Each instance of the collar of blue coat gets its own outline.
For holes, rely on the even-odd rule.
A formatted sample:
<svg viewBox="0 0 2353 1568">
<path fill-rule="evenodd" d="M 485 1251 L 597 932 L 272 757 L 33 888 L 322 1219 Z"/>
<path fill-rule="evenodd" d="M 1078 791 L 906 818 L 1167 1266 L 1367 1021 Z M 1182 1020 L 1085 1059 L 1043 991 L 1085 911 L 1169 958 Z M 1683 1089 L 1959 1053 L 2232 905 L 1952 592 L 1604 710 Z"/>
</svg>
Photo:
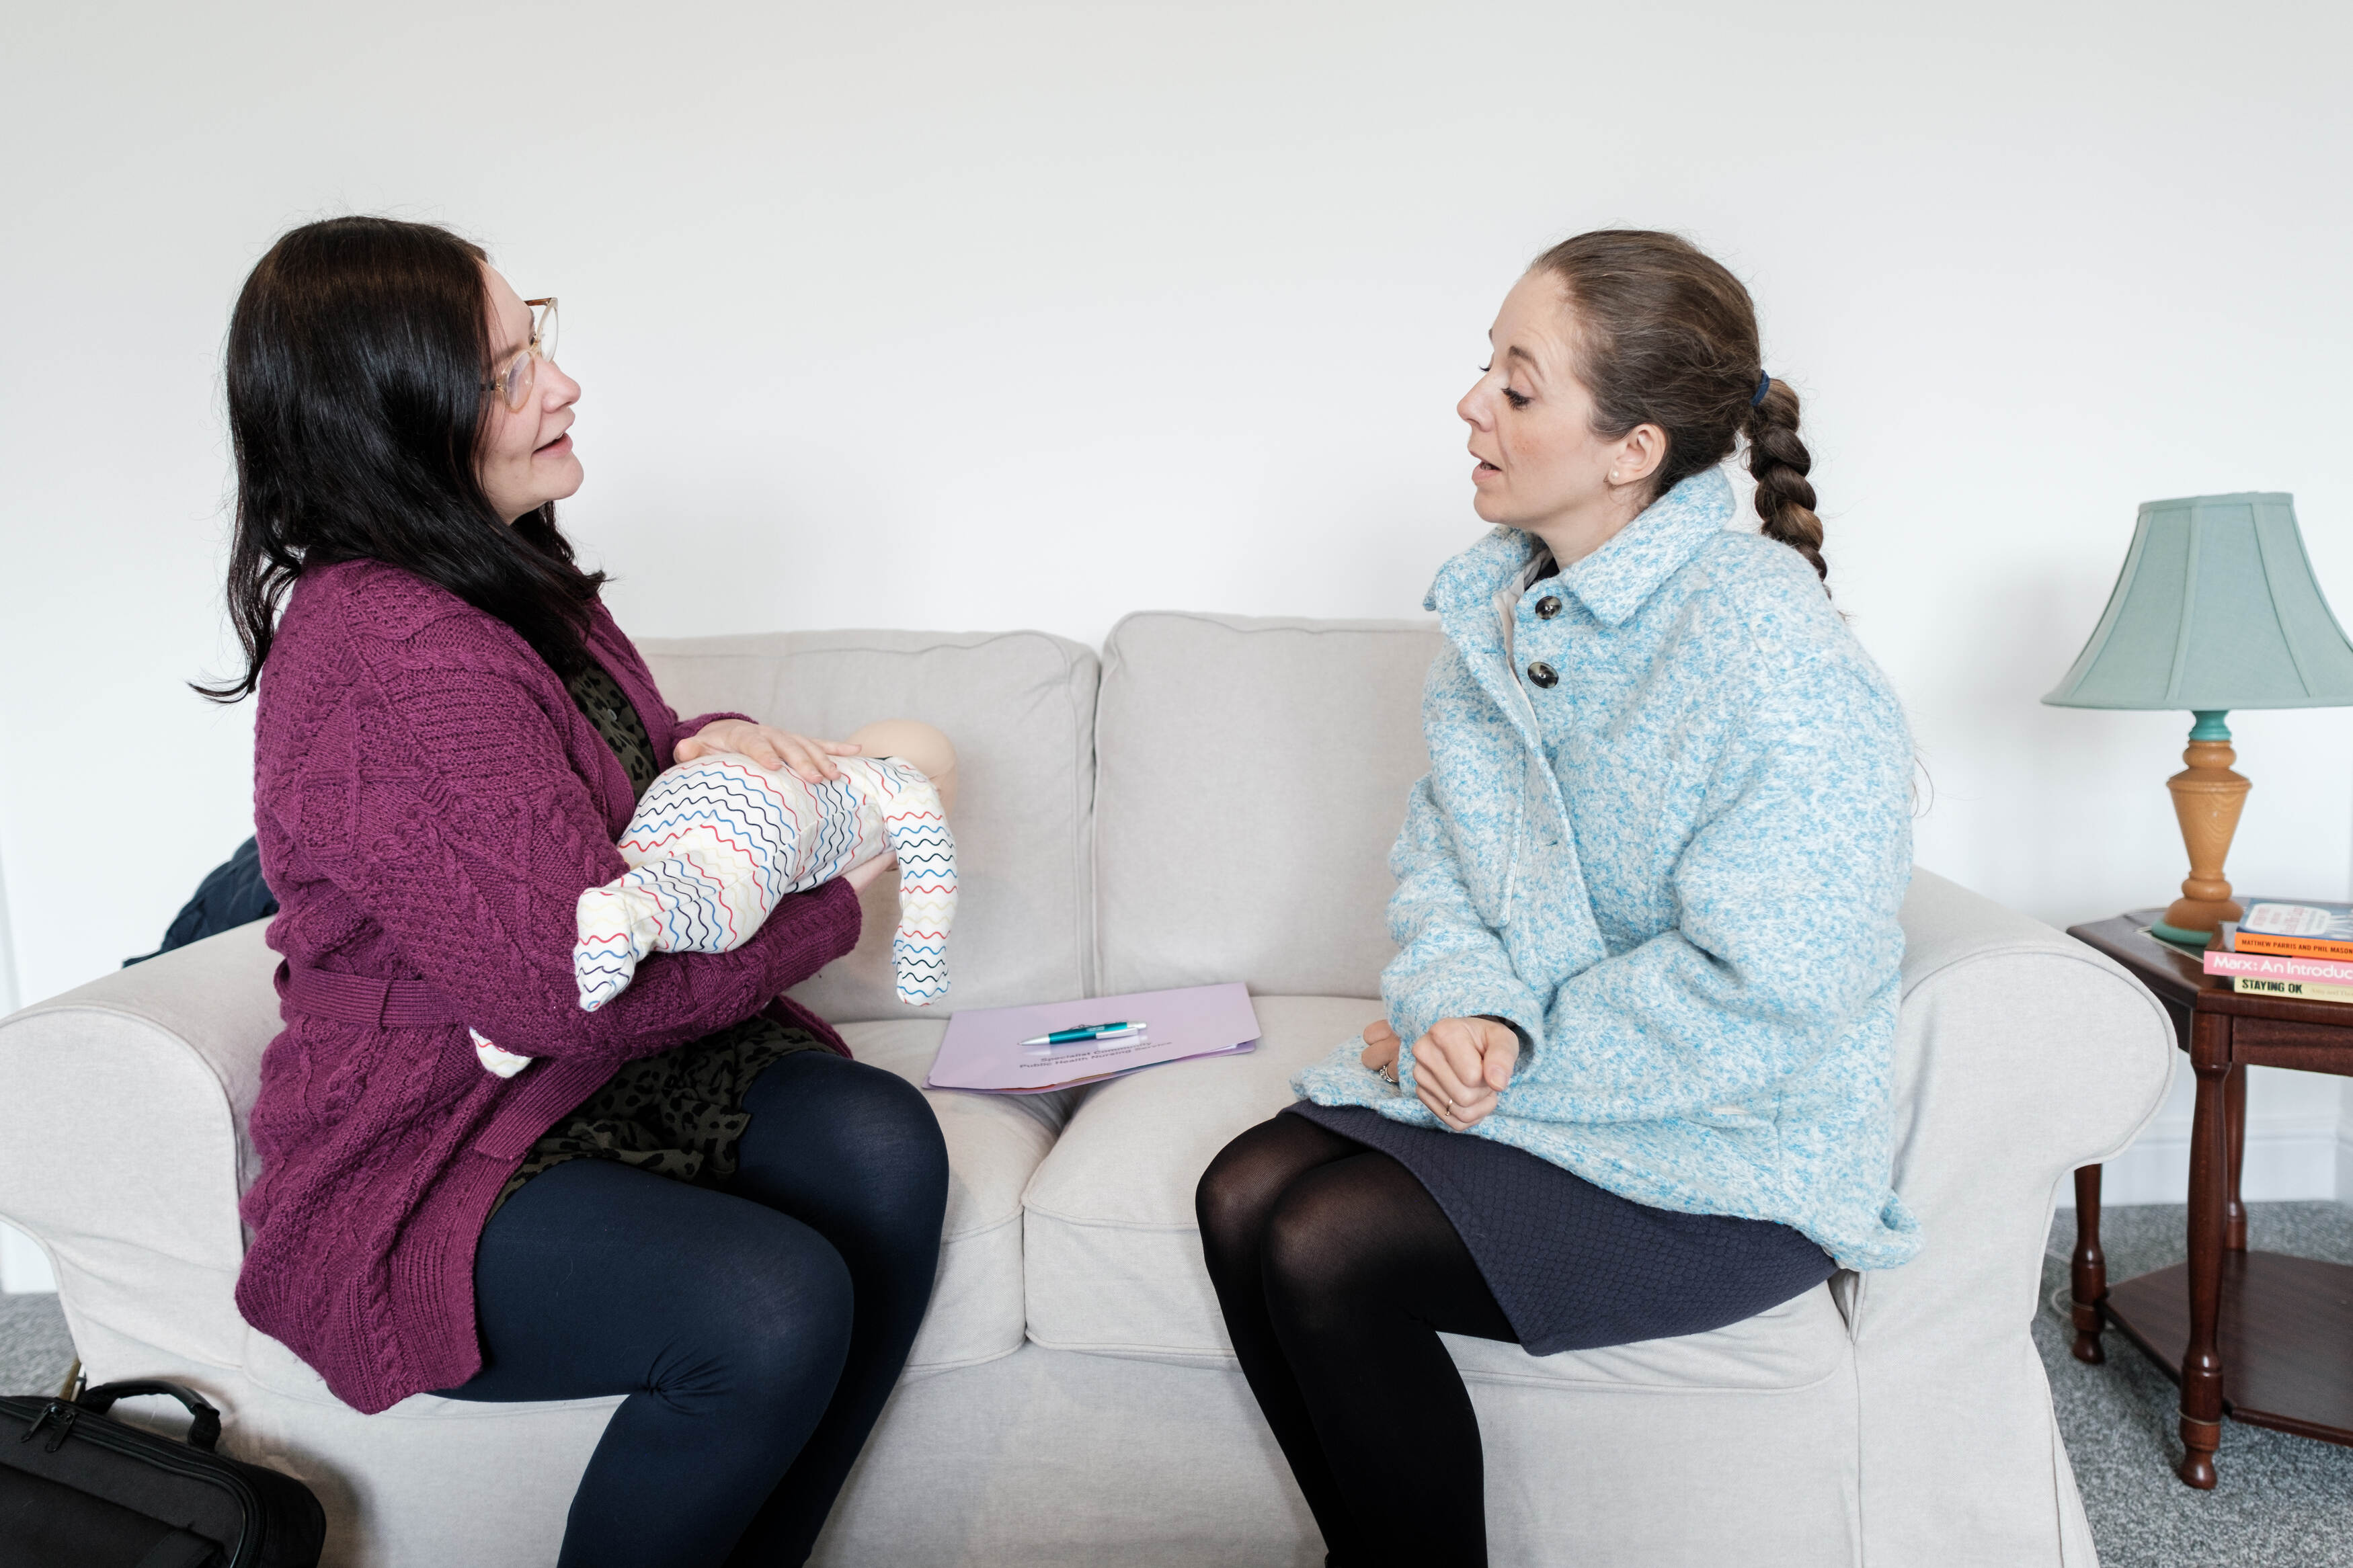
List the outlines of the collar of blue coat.
<svg viewBox="0 0 2353 1568">
<path fill-rule="evenodd" d="M 1689 477 L 1643 511 L 1597 551 L 1559 573 L 1557 581 L 1598 619 L 1612 626 L 1623 625 L 1658 588 L 1729 523 L 1734 509 L 1733 489 L 1721 464 Z M 1532 553 L 1530 535 L 1500 526 L 1488 536 L 1441 566 L 1423 605 L 1440 613 L 1450 634 L 1461 643 L 1463 630 L 1483 623 L 1500 658 L 1500 637 L 1493 634 L 1495 595 L 1515 585 Z"/>
<path fill-rule="evenodd" d="M 1598 618 L 1613 626 L 1622 625 L 1660 585 L 1694 556 L 1731 520 L 1733 502 L 1730 483 L 1720 464 L 1690 477 L 1648 508 L 1599 550 L 1561 573 L 1557 580 Z M 1541 731 L 1529 700 L 1510 664 L 1495 608 L 1495 595 L 1518 582 L 1533 553 L 1529 535 L 1499 526 L 1491 534 L 1442 565 L 1423 605 L 1440 614 L 1441 626 L 1475 678 L 1535 754 L 1543 755 Z M 1557 808 L 1557 785 L 1546 769 L 1546 776 Z"/>
</svg>

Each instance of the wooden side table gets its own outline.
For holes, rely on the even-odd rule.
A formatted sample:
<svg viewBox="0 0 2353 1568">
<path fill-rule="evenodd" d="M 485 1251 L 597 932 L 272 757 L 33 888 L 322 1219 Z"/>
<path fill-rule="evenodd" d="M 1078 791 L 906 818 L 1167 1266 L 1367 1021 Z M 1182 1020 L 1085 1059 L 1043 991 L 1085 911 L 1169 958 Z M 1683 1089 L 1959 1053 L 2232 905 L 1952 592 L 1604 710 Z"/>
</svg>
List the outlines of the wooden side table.
<svg viewBox="0 0 2353 1568">
<path fill-rule="evenodd" d="M 2244 1146 L 2245 1066 L 2263 1065 L 2353 1076 L 2353 1005 L 2238 994 L 2223 980 L 2204 974 L 2200 957 L 2149 936 L 2147 929 L 2163 911 L 2151 909 L 2072 929 L 2068 933 L 2123 963 L 2165 1004 L 2197 1079 L 2188 1192 L 2188 1262 L 2108 1287 L 2099 1240 L 2101 1167 L 2092 1164 L 2074 1173 L 2079 1227 L 2072 1273 L 2075 1357 L 2090 1363 L 2104 1361 L 2100 1332 L 2111 1322 L 2174 1378 L 2180 1389 L 2181 1479 L 2193 1488 L 2212 1489 L 2222 1417 L 2353 1447 L 2353 1267 L 2248 1251 L 2240 1182 Z"/>
</svg>

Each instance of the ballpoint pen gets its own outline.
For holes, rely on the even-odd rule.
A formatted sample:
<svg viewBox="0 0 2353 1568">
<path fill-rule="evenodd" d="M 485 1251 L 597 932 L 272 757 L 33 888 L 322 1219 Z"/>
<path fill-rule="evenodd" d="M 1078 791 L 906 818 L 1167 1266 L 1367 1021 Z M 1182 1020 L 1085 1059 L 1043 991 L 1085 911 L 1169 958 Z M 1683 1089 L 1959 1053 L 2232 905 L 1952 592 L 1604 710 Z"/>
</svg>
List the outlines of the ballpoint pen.
<svg viewBox="0 0 2353 1568">
<path fill-rule="evenodd" d="M 1149 1026 L 1142 1021 L 1119 1021 L 1052 1031 L 1046 1035 L 1018 1042 L 1025 1047 L 1048 1047 L 1066 1044 L 1096 1041 L 1113 1037 L 1143 1032 Z"/>
</svg>

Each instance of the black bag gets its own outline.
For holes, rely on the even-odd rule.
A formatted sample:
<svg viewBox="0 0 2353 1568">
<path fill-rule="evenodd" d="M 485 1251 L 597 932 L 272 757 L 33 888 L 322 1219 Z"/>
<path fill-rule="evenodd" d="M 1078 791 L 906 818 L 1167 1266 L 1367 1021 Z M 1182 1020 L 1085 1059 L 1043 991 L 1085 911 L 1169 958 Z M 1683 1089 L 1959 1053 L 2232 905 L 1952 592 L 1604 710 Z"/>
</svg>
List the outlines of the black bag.
<svg viewBox="0 0 2353 1568">
<path fill-rule="evenodd" d="M 250 837 L 237 847 L 230 859 L 206 875 L 171 924 L 158 951 L 122 961 L 125 968 L 179 947 L 278 912 L 280 905 L 261 875 L 257 839 Z"/>
<path fill-rule="evenodd" d="M 306 1485 L 276 1471 L 215 1454 L 221 1426 L 219 1411 L 194 1391 L 170 1381 L 135 1380 L 106 1384 L 74 1395 L 0 1397 L 0 1568 L 315 1568 L 324 1542 L 324 1519 L 320 1504 Z M 184 1442 L 109 1417 L 117 1398 L 167 1394 L 186 1406 L 195 1420 Z"/>
</svg>

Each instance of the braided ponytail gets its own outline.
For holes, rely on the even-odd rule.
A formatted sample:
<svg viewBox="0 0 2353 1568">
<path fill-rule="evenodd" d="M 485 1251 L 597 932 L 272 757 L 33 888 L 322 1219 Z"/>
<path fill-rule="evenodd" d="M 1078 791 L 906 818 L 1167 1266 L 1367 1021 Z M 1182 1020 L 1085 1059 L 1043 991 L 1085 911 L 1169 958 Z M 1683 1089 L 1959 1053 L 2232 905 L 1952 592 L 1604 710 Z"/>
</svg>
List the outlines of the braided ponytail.
<svg viewBox="0 0 2353 1568">
<path fill-rule="evenodd" d="M 1755 500 L 1764 535 L 1795 548 L 1826 583 L 1828 567 L 1820 552 L 1824 528 L 1814 510 L 1817 496 L 1807 477 L 1812 465 L 1810 452 L 1799 436 L 1799 399 L 1785 382 L 1772 380 L 1764 398 L 1751 408 L 1746 422 L 1750 470 L 1757 483 Z"/>
<path fill-rule="evenodd" d="M 1577 375 L 1594 398 L 1596 433 L 1611 441 L 1647 423 L 1666 432 L 1667 453 L 1651 480 L 1652 498 L 1730 456 L 1741 434 L 1747 436 L 1763 534 L 1795 549 L 1826 583 L 1822 526 L 1810 481 L 1810 455 L 1798 435 L 1799 402 L 1794 389 L 1775 379 L 1757 402 L 1761 351 L 1753 303 L 1746 288 L 1724 267 L 1679 236 L 1653 231 L 1604 230 L 1576 236 L 1539 256 L 1530 268 L 1557 277 L 1575 318 Z"/>
</svg>

